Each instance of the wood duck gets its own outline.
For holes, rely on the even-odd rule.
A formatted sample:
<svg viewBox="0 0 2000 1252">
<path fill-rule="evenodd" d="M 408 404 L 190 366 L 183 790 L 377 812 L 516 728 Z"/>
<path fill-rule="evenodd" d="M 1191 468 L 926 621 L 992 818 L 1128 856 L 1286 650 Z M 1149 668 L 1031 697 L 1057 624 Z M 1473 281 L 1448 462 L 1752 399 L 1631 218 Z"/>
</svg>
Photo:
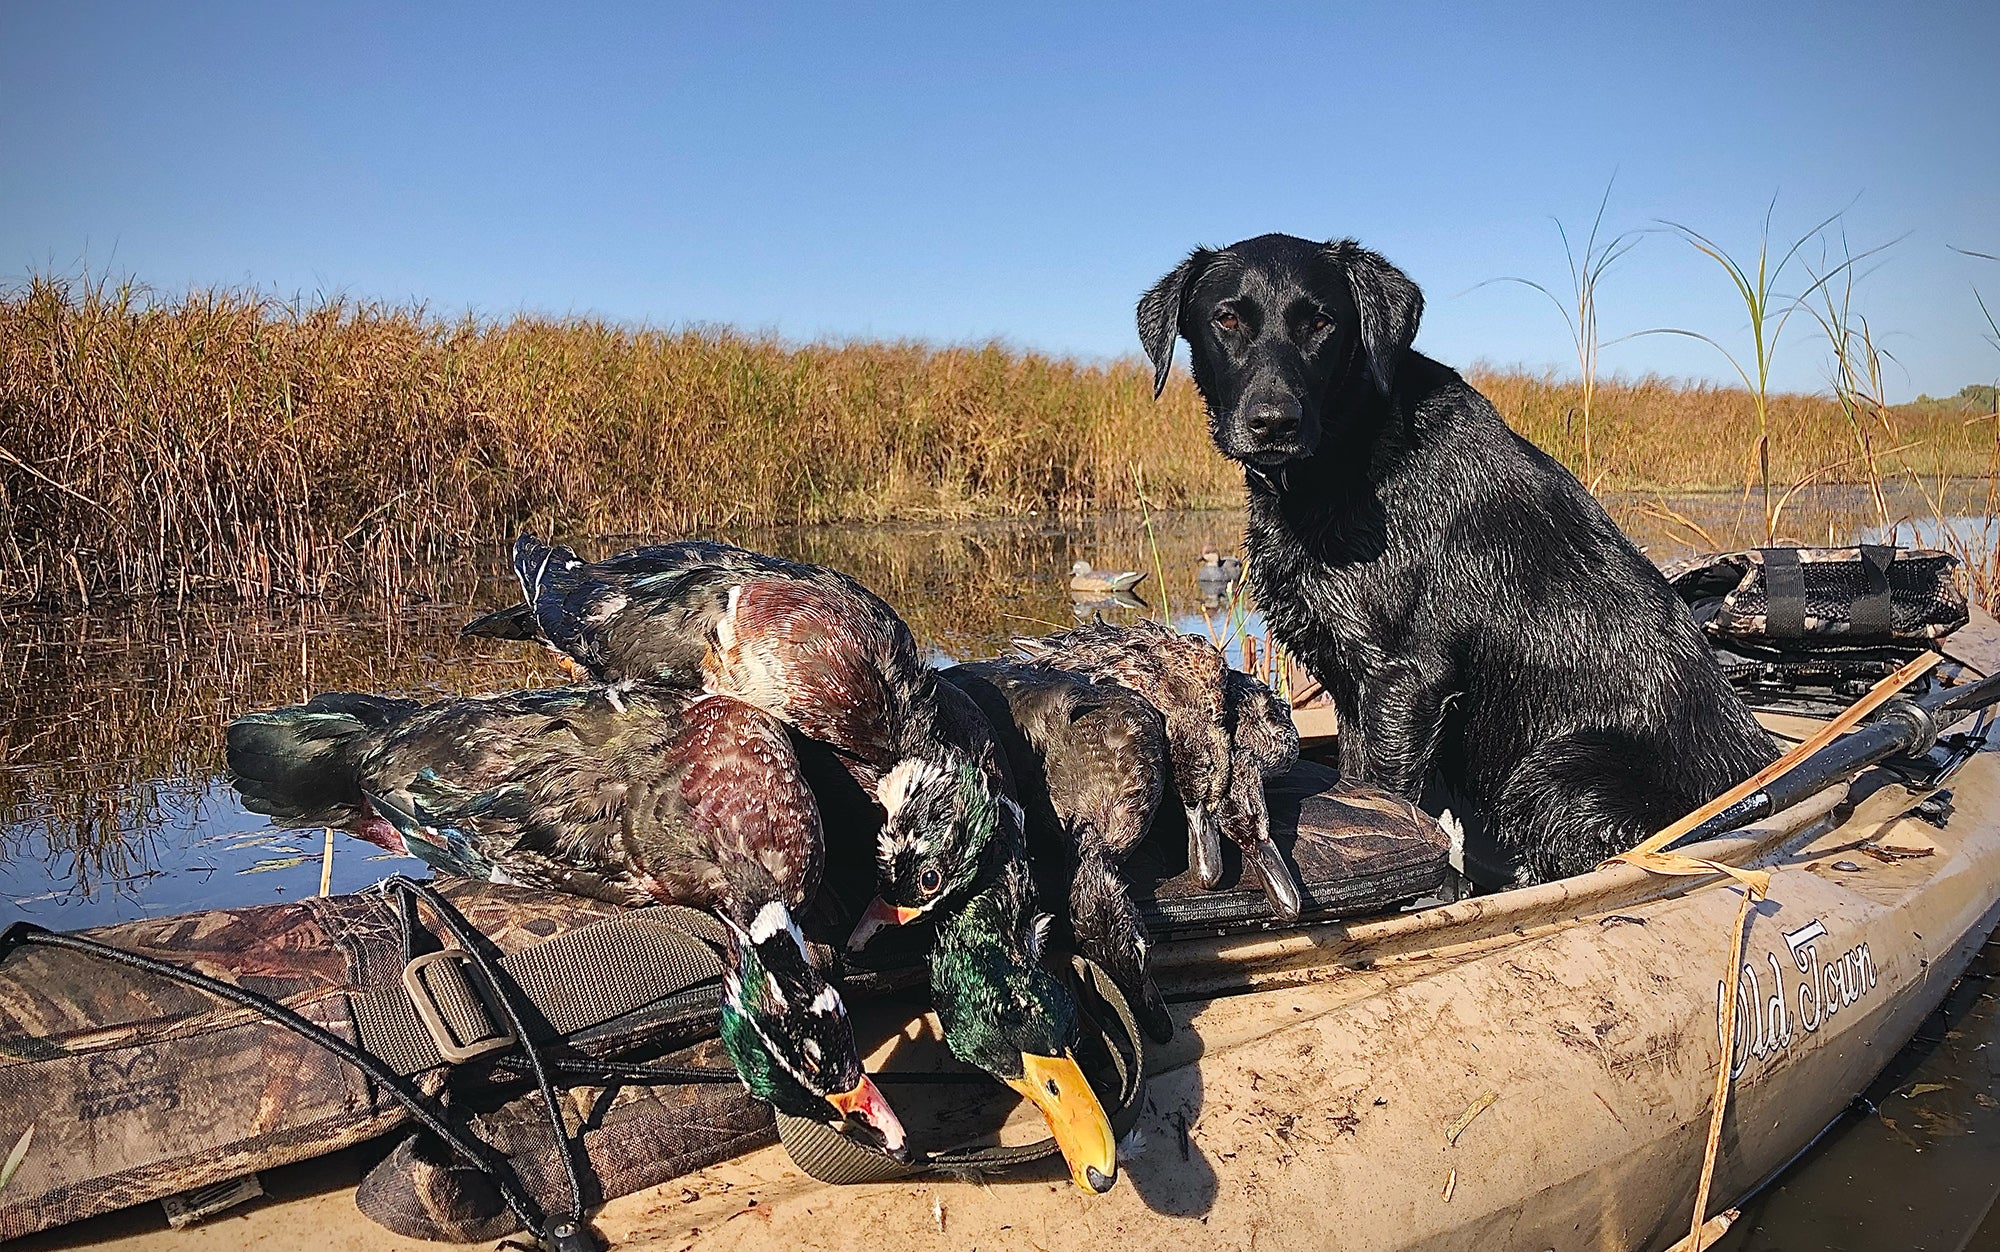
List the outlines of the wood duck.
<svg viewBox="0 0 2000 1252">
<path fill-rule="evenodd" d="M 721 544 L 690 541 L 644 547 L 588 564 L 571 551 L 522 534 L 512 559 L 523 588 L 524 602 L 485 615 L 463 628 L 466 635 L 540 641 L 607 686 L 614 703 L 645 683 L 694 688 L 733 697 L 775 716 L 804 736 L 830 747 L 879 809 L 881 847 L 906 849 L 920 845 L 960 848 L 964 866 L 974 864 L 1007 789 L 994 753 L 979 751 L 979 728 L 946 705 L 933 671 L 923 662 L 907 626 L 885 602 L 846 574 Z M 964 885 L 946 872 L 929 892 L 884 878 L 884 896 L 897 902 L 900 921 L 922 916 Z"/>
<path fill-rule="evenodd" d="M 1153 707 L 1128 690 L 1051 667 L 983 660 L 941 670 L 940 677 L 962 690 L 986 713 L 1008 758 L 1025 813 L 1031 857 L 1042 897 L 1068 900 L 1068 934 L 1076 949 L 1103 966 L 1130 1000 L 1143 1027 L 1159 1043 L 1172 1039 L 1173 1022 L 1149 973 L 1150 939 L 1119 866 L 1145 835 L 1161 797 L 1169 767 L 1164 720 Z"/>
<path fill-rule="evenodd" d="M 1250 779 L 1231 801 L 1237 748 L 1231 739 L 1228 667 L 1219 649 L 1205 639 L 1179 633 L 1149 619 L 1115 627 L 1100 620 L 1043 639 L 1015 639 L 1015 646 L 1036 663 L 1079 673 L 1093 680 L 1124 686 L 1154 706 L 1165 718 L 1173 785 L 1188 820 L 1190 869 L 1204 888 L 1217 886 L 1223 873 L 1219 841 L 1226 836 L 1241 847 L 1246 863 L 1256 864 L 1273 911 L 1292 921 L 1303 912 L 1298 880 L 1269 835 L 1268 806 L 1249 796 Z"/>
<path fill-rule="evenodd" d="M 1043 964 L 1051 917 L 1035 913 L 1035 889 L 1018 825 L 1003 824 L 1003 835 L 989 845 L 970 893 L 960 906 L 936 915 L 937 931 L 929 962 L 932 997 L 949 1048 L 959 1059 L 993 1074 L 1034 1104 L 1045 1118 L 1077 1186 L 1093 1194 L 1107 1191 L 1117 1180 L 1116 1144 L 1109 1120 L 1074 1057 L 1079 1040 L 1078 1012 L 1069 991 Z"/>
<path fill-rule="evenodd" d="M 247 807 L 287 826 L 335 826 L 448 873 L 590 896 L 628 906 L 670 902 L 712 909 L 728 930 L 720 1036 L 748 1090 L 787 1113 L 827 1121 L 898 1157 L 908 1155 L 903 1127 L 863 1070 L 841 996 L 814 968 L 790 912 L 816 892 L 825 860 L 819 816 L 781 724 L 739 701 L 687 691 L 633 690 L 615 699 L 603 688 L 582 686 L 418 705 L 415 701 L 354 694 L 321 695 L 305 705 L 238 717 L 227 730 L 228 769 Z"/>
</svg>

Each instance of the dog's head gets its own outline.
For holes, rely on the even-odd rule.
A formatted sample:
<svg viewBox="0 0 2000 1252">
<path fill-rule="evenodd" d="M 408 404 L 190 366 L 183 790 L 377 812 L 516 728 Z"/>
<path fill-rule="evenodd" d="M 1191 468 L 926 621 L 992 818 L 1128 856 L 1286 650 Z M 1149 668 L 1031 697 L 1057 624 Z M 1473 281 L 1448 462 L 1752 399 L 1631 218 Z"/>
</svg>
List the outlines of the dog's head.
<svg viewBox="0 0 2000 1252">
<path fill-rule="evenodd" d="M 1189 341 L 1192 372 L 1207 406 L 1213 438 L 1223 454 L 1237 461 L 1267 468 L 1314 455 L 1327 422 L 1329 405 L 1341 387 L 1356 379 L 1388 396 L 1398 361 L 1414 340 L 1422 310 L 1422 295 L 1413 282 L 1381 256 L 1349 240 L 1318 243 L 1288 235 L 1266 234 L 1218 250 L 1198 249 L 1142 296 L 1137 309 L 1140 340 L 1156 369 L 1155 395 L 1164 387 L 1177 335 Z"/>
</svg>

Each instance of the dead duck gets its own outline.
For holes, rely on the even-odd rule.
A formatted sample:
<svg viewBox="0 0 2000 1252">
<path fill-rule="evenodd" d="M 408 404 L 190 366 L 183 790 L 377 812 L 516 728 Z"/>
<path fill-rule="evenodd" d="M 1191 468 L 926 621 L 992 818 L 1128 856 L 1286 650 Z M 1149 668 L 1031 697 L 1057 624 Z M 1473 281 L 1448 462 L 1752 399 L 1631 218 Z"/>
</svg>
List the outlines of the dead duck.
<svg viewBox="0 0 2000 1252">
<path fill-rule="evenodd" d="M 1022 801 L 1032 861 L 1043 897 L 1068 900 L 1067 937 L 1076 949 L 1102 966 L 1126 994 L 1146 1031 L 1159 1043 L 1171 1039 L 1174 1025 L 1149 971 L 1150 939 L 1119 866 L 1146 834 L 1163 791 L 1168 770 L 1165 724 L 1158 711 L 1132 692 L 1051 667 L 982 660 L 943 669 L 939 677 L 966 693 L 994 724 Z"/>
<path fill-rule="evenodd" d="M 413 701 L 347 693 L 320 696 L 305 705 L 239 717 L 227 729 L 229 775 L 248 808 L 287 826 L 336 826 L 447 873 L 593 896 L 627 906 L 675 902 L 714 911 L 729 934 L 720 1036 L 748 1090 L 783 1111 L 840 1125 L 893 1155 L 906 1155 L 904 1128 L 862 1068 L 842 998 L 813 967 L 791 913 L 816 892 L 825 860 L 819 817 L 781 724 L 741 702 L 696 692 L 631 691 L 614 703 L 600 687 L 573 687 L 419 705 Z"/>
<path fill-rule="evenodd" d="M 930 993 L 949 1049 L 960 1059 L 995 1076 L 1033 1103 L 1045 1118 L 1077 1186 L 1090 1193 L 1106 1192 L 1117 1179 L 1116 1141 L 1103 1108 L 1076 1061 L 1080 1020 L 1070 991 L 1048 970 L 1045 949 L 1052 918 L 1035 910 L 1036 895 L 1017 807 L 1004 809 L 995 837 L 984 845 L 965 895 L 950 908 L 935 912 L 936 935 L 929 954 Z"/>
<path fill-rule="evenodd" d="M 1226 836 L 1241 847 L 1246 864 L 1255 864 L 1274 912 L 1290 921 L 1301 915 L 1303 904 L 1297 878 L 1270 837 L 1268 807 L 1247 795 L 1253 780 L 1234 783 L 1234 767 L 1238 753 L 1230 732 L 1229 668 L 1220 651 L 1205 639 L 1176 632 L 1155 621 L 1145 620 L 1117 627 L 1100 621 L 1040 639 L 1016 639 L 1015 646 L 1035 663 L 1071 671 L 1129 689 L 1155 707 L 1165 719 L 1173 785 L 1188 821 L 1190 869 L 1203 887 L 1217 886 L 1223 873 L 1219 841 Z M 1246 791 L 1231 801 L 1232 785 Z"/>
<path fill-rule="evenodd" d="M 1077 560 L 1072 566 L 1067 586 L 1071 591 L 1085 594 L 1112 595 L 1131 592 L 1145 577 L 1144 571 L 1125 571 L 1115 572 L 1095 570 L 1087 560 Z"/>
<path fill-rule="evenodd" d="M 980 754 L 970 726 L 941 703 L 938 684 L 902 619 L 884 601 L 846 574 L 722 544 L 690 541 L 643 547 L 592 563 L 524 533 L 516 542 L 512 561 L 523 590 L 523 602 L 485 615 L 463 628 L 471 636 L 538 640 L 604 684 L 614 702 L 643 684 L 663 684 L 727 695 L 763 710 L 831 750 L 879 810 L 882 841 L 966 845 L 968 866 L 984 834 L 967 828 L 991 820 L 1006 784 L 992 753 Z M 943 884 L 905 910 L 917 917 L 950 895 Z"/>
</svg>

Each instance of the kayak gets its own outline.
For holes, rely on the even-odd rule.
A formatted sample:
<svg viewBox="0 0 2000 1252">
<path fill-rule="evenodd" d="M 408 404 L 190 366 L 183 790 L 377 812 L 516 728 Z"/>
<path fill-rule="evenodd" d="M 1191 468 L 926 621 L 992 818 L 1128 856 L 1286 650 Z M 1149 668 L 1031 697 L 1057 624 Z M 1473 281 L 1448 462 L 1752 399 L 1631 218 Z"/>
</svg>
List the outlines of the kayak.
<svg viewBox="0 0 2000 1252">
<path fill-rule="evenodd" d="M 1770 874 L 1738 942 L 1742 887 L 1725 875 L 1665 877 L 1622 863 L 1566 880 L 1386 915 L 1232 933 L 1176 932 L 1160 941 L 1154 963 L 1180 1030 L 1149 1057 L 1144 1106 L 1120 1153 L 1120 1184 L 1103 1196 L 1084 1195 L 1054 1163 L 977 1179 L 938 1178 L 832 1187 L 805 1176 L 779 1146 L 768 1146 L 605 1205 L 594 1221 L 615 1248 L 1030 1248 L 1049 1249 L 1218 1247 L 1382 1249 L 1666 1249 L 1687 1236 L 1725 1041 L 1734 1055 L 1708 1213 L 1746 1197 L 1816 1139 L 1907 1041 L 2000 921 L 2000 755 L 1977 750 L 1948 778 L 1949 801 L 1883 766 L 1683 853 Z M 111 1218 L 34 1235 L 16 1246 L 223 1249 L 437 1248 L 391 1235 L 359 1218 L 340 1158 L 291 1167 L 266 1185 L 291 1197 L 165 1237 L 154 1219 Z M 888 1002 L 856 1009 L 871 1070 L 931 1069 L 939 1047 L 934 1019 L 911 1019 Z M 985 1125 L 999 1141 L 1036 1136 L 1026 1114 L 982 1088 L 950 1088 L 905 1118 L 911 1124 Z M 1954 638 L 1954 653 L 2000 650 L 2000 630 L 1983 618 Z M 1773 728 L 1802 738 L 1811 726 L 1780 717 Z"/>
</svg>

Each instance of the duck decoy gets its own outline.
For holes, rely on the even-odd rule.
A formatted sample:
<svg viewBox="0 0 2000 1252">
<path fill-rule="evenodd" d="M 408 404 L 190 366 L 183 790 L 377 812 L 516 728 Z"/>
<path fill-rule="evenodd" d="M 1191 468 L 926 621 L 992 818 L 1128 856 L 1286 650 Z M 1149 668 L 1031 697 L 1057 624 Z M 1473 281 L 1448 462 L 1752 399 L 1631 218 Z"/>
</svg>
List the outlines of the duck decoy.
<svg viewBox="0 0 2000 1252">
<path fill-rule="evenodd" d="M 817 891 L 825 858 L 818 812 L 781 724 L 739 701 L 687 691 L 632 690 L 615 699 L 602 688 L 581 686 L 419 705 L 414 701 L 346 693 L 322 695 L 304 705 L 239 717 L 227 729 L 229 777 L 249 808 L 287 826 L 334 826 L 450 874 L 581 894 L 629 906 L 671 902 L 712 910 L 728 931 L 720 1037 L 747 1089 L 782 1111 L 839 1125 L 897 1157 L 908 1154 L 903 1127 L 863 1070 L 842 999 L 813 966 L 791 913 Z"/>
<path fill-rule="evenodd" d="M 1165 725 L 1158 711 L 1131 692 L 1058 669 L 1001 661 L 978 661 L 943 669 L 939 676 L 971 697 L 994 725 L 1018 789 L 1040 895 L 1068 901 L 1067 935 L 1075 949 L 1100 964 L 1123 991 L 1149 1035 L 1162 1044 L 1172 1038 L 1173 1022 L 1149 971 L 1150 938 L 1118 867 L 1145 835 L 1160 800 L 1168 770 Z"/>
<path fill-rule="evenodd" d="M 1143 620 L 1119 627 L 1099 621 L 1041 639 L 1015 639 L 1015 646 L 1035 663 L 1071 671 L 1129 689 L 1155 707 L 1165 718 L 1173 785 L 1188 820 L 1190 868 L 1200 885 L 1211 889 L 1221 881 L 1220 839 L 1227 837 L 1242 849 L 1245 861 L 1256 865 L 1275 914 L 1293 921 L 1303 912 L 1298 879 L 1269 835 L 1268 806 L 1244 796 L 1230 802 L 1237 751 L 1229 732 L 1228 666 L 1219 649 L 1205 639 L 1176 632 L 1155 621 Z"/>
<path fill-rule="evenodd" d="M 1204 545 L 1194 576 L 1197 589 L 1210 607 L 1216 607 L 1231 594 L 1241 588 L 1243 569 L 1241 560 L 1233 556 L 1225 558 L 1211 545 Z"/>
<path fill-rule="evenodd" d="M 486 614 L 463 628 L 469 636 L 538 640 L 605 685 L 614 703 L 643 683 L 681 686 L 726 695 L 760 709 L 831 750 L 875 804 L 884 842 L 964 847 L 970 859 L 989 832 L 1006 784 L 992 753 L 980 754 L 966 722 L 942 707 L 937 681 L 895 610 L 854 579 L 840 572 L 715 543 L 688 541 L 644 547 L 594 562 L 525 534 L 515 544 L 513 564 L 523 590 L 523 602 Z M 942 880 L 937 891 L 908 905 L 906 921 L 921 916 L 949 894 Z"/>
<path fill-rule="evenodd" d="M 1077 560 L 1072 567 L 1067 587 L 1072 591 L 1081 593 L 1105 595 L 1131 592 L 1145 577 L 1144 571 L 1130 571 L 1112 572 L 1095 570 L 1087 560 Z"/>
</svg>

